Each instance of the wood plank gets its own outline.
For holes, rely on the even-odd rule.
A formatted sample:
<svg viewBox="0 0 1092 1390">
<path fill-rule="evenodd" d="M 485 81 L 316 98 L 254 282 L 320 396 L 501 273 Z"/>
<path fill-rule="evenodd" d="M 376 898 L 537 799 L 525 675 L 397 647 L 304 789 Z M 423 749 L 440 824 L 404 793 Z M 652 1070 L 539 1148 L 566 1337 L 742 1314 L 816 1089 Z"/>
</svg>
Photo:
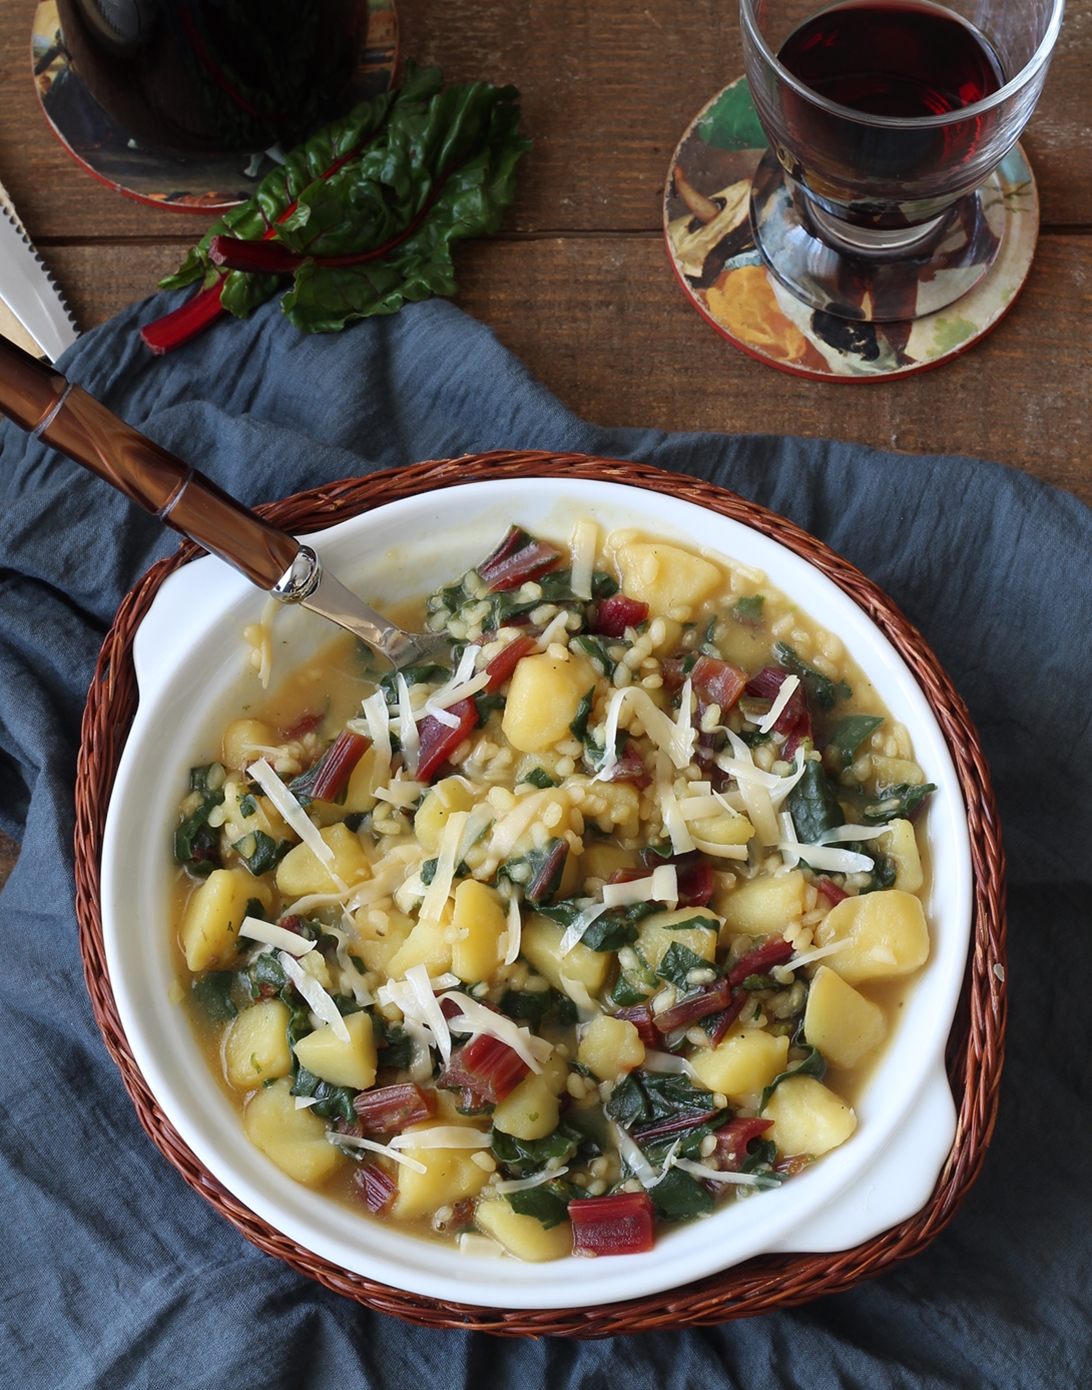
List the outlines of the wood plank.
<svg viewBox="0 0 1092 1390">
<path fill-rule="evenodd" d="M 881 448 L 980 456 L 1025 469 L 1092 502 L 1092 422 L 1084 399 L 1092 365 L 1087 329 L 1092 309 L 1092 284 L 1087 273 L 1090 239 L 1075 235 L 1043 237 L 1029 285 L 1005 321 L 969 354 L 934 371 L 901 381 L 852 385 L 803 381 L 757 363 L 728 345 L 692 311 L 672 278 L 659 237 L 618 235 L 482 242 L 459 248 L 460 306 L 495 329 L 502 340 L 576 414 L 607 426 L 651 426 L 673 431 L 771 432 L 847 439 Z M 121 247 L 52 247 L 48 257 L 86 327 L 94 325 L 142 295 L 173 262 L 173 249 L 161 245 Z"/>
<path fill-rule="evenodd" d="M 515 82 L 522 88 L 526 130 L 536 143 L 521 172 L 517 202 L 506 224 L 515 231 L 652 230 L 659 228 L 661 190 L 672 152 L 687 123 L 708 98 L 742 69 L 735 14 L 709 0 L 681 7 L 673 0 L 649 0 L 636 8 L 624 0 L 544 5 L 528 1 L 441 6 L 427 0 L 399 0 L 404 53 L 442 66 L 449 81 L 479 78 Z M 209 217 L 138 205 L 93 182 L 56 142 L 39 110 L 29 70 L 29 34 L 34 0 L 10 0 L 0 8 L 0 173 L 34 238 L 40 240 L 137 236 L 197 239 Z M 1087 142 L 1092 123 L 1092 0 L 1070 0 L 1066 22 L 1039 109 L 1028 131 L 1027 144 L 1041 184 L 1045 223 L 1061 226 L 1092 225 L 1092 180 L 1088 179 Z"/>
</svg>

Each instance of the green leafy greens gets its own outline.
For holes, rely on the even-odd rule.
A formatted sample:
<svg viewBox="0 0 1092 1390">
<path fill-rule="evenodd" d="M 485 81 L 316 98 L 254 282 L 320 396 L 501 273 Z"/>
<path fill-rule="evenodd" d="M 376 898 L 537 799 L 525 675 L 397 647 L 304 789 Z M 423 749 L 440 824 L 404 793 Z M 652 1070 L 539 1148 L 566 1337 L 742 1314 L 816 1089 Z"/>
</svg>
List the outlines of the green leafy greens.
<svg viewBox="0 0 1092 1390">
<path fill-rule="evenodd" d="M 349 115 L 329 123 L 290 153 L 284 165 L 264 178 L 254 197 L 219 219 L 162 288 L 179 288 L 199 282 L 209 288 L 223 277 L 220 305 L 237 317 L 246 317 L 276 292 L 281 275 L 238 270 L 224 274 L 209 256 L 213 237 L 268 243 L 299 260 L 281 304 L 287 319 L 304 332 L 340 331 L 351 319 L 396 312 L 405 303 L 456 292 L 451 246 L 456 240 L 495 232 L 514 195 L 514 168 L 530 142 L 518 134 L 518 90 L 477 82 L 444 89 L 438 68 L 420 68 L 409 62 L 403 87 L 358 105 Z"/>
</svg>

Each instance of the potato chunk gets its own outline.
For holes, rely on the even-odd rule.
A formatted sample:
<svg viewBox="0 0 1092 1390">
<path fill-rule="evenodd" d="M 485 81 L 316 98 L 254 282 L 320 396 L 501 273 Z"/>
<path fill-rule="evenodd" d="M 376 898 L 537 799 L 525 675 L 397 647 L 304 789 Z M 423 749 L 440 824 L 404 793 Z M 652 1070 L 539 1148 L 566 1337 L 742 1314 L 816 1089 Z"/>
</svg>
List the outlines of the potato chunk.
<svg viewBox="0 0 1092 1390">
<path fill-rule="evenodd" d="M 362 943 L 356 949 L 368 970 L 382 974 L 390 975 L 389 965 L 391 960 L 406 942 L 414 926 L 413 919 L 392 907 L 384 910 L 365 907 L 356 912 L 355 921 Z"/>
<path fill-rule="evenodd" d="M 438 976 L 450 970 L 452 961 L 452 944 L 448 937 L 450 923 L 449 919 L 441 921 L 422 919 L 416 923 L 397 952 L 389 958 L 387 969 L 391 979 L 403 978 L 407 970 L 418 964 L 424 964 L 431 976 Z"/>
<path fill-rule="evenodd" d="M 226 1075 L 230 1085 L 239 1090 L 250 1090 L 268 1080 L 286 1076 L 291 1069 L 292 1060 L 286 1034 L 291 1012 L 280 999 L 270 999 L 258 1003 L 246 1009 L 233 1020 L 225 1037 L 223 1051 Z"/>
<path fill-rule="evenodd" d="M 414 818 L 414 832 L 417 839 L 428 855 L 436 855 L 439 851 L 444 829 L 451 814 L 457 811 L 469 811 L 474 804 L 474 796 L 461 777 L 451 777 L 439 781 L 425 797 Z"/>
<path fill-rule="evenodd" d="M 194 973 L 218 966 L 224 968 L 234 963 L 237 953 L 238 931 L 246 914 L 246 904 L 254 897 L 268 907 L 270 896 L 268 888 L 243 867 L 214 870 L 189 900 L 181 924 L 179 936 L 188 967 Z"/>
<path fill-rule="evenodd" d="M 603 1015 L 593 1020 L 578 1047 L 577 1060 L 588 1068 L 601 1080 L 617 1081 L 644 1062 L 646 1049 L 633 1022 Z"/>
<path fill-rule="evenodd" d="M 886 1020 L 883 1010 L 875 1003 L 866 999 L 848 984 L 832 969 L 821 965 L 811 983 L 804 1018 L 805 1037 L 833 1066 L 849 1069 L 881 1043 L 886 1033 Z"/>
<path fill-rule="evenodd" d="M 456 887 L 452 923 L 456 936 L 452 949 L 452 972 L 467 984 L 487 980 L 501 963 L 500 938 L 507 929 L 507 919 L 500 895 L 496 891 L 473 879 L 466 879 Z"/>
<path fill-rule="evenodd" d="M 544 1138 L 556 1128 L 559 1117 L 559 1102 L 546 1077 L 538 1073 L 530 1073 L 494 1109 L 492 1119 L 494 1128 L 520 1139 L 529 1140 Z"/>
<path fill-rule="evenodd" d="M 349 1034 L 349 1042 L 338 1038 L 329 1023 L 294 1043 L 294 1051 L 302 1066 L 321 1079 L 333 1085 L 365 1090 L 374 1084 L 377 1064 L 377 1054 L 371 1017 L 367 1012 L 361 1011 L 343 1018 Z"/>
<path fill-rule="evenodd" d="M 922 886 L 924 877 L 913 823 L 906 819 L 897 819 L 890 822 L 889 827 L 875 841 L 876 847 L 890 858 L 896 869 L 894 888 L 915 894 Z"/>
<path fill-rule="evenodd" d="M 564 932 L 561 926 L 544 917 L 535 914 L 523 926 L 521 936 L 521 953 L 554 988 L 565 993 L 564 979 L 578 982 L 592 995 L 604 986 L 612 958 L 607 954 L 593 951 L 579 943 L 562 959 L 559 949 Z"/>
<path fill-rule="evenodd" d="M 711 1091 L 723 1093 L 736 1105 L 756 1106 L 764 1088 L 786 1069 L 789 1040 L 786 1036 L 776 1037 L 759 1029 L 751 1028 L 730 1033 L 714 1050 L 698 1052 L 691 1063 L 698 1077 Z"/>
<path fill-rule="evenodd" d="M 239 770 L 245 769 L 248 765 L 263 756 L 263 751 L 277 744 L 278 736 L 270 726 L 255 719 L 238 719 L 229 724 L 222 737 L 221 751 L 222 761 L 226 767 Z"/>
<path fill-rule="evenodd" d="M 547 1230 L 537 1218 L 515 1212 L 505 1198 L 479 1201 L 475 1215 L 478 1226 L 500 1244 L 510 1255 L 527 1262 L 540 1262 L 563 1258 L 572 1253 L 572 1230 L 570 1222 L 565 1221 Z"/>
<path fill-rule="evenodd" d="M 622 589 L 627 596 L 646 603 L 656 612 L 666 612 L 678 605 L 698 605 L 724 584 L 726 576 L 717 565 L 674 546 L 660 542 L 649 543 L 633 542 L 619 547 L 616 557 L 622 580 Z"/>
<path fill-rule="evenodd" d="M 430 1215 L 441 1206 L 452 1205 L 466 1198 L 476 1196 L 486 1182 L 488 1174 L 472 1160 L 475 1150 L 460 1148 L 408 1148 L 403 1152 L 427 1166 L 424 1175 L 404 1165 L 398 1165 L 398 1196 L 391 1213 L 396 1219 L 409 1221 Z M 435 1127 L 427 1123 L 406 1128 L 404 1133 L 408 1135 Z"/>
<path fill-rule="evenodd" d="M 512 677 L 502 721 L 502 730 L 509 743 L 520 752 L 542 752 L 569 735 L 569 727 L 576 715 L 581 699 L 595 683 L 596 677 L 589 663 L 581 658 L 560 660 L 543 653 L 525 657 L 518 663 Z"/>
<path fill-rule="evenodd" d="M 243 1125 L 248 1138 L 280 1168 L 295 1180 L 309 1185 L 321 1182 L 346 1160 L 338 1149 L 326 1140 L 324 1123 L 307 1109 L 296 1110 L 289 1078 L 281 1078 L 268 1087 L 261 1087 L 253 1093 L 243 1113 Z"/>
<path fill-rule="evenodd" d="M 828 957 L 827 964 L 849 984 L 875 979 L 899 977 L 910 973 L 923 964 L 928 957 L 930 946 L 928 929 L 920 899 L 897 888 L 845 899 L 833 908 L 816 930 L 816 942 L 822 946 L 835 942 L 847 942 L 847 946 Z"/>
<path fill-rule="evenodd" d="M 683 908 L 653 914 L 640 921 L 637 947 L 642 957 L 653 971 L 659 966 L 671 945 L 676 942 L 686 947 L 702 959 L 712 962 L 715 956 L 720 923 L 715 914 L 706 908 Z M 696 919 L 709 925 L 684 926 Z"/>
<path fill-rule="evenodd" d="M 796 1075 L 781 1083 L 770 1098 L 764 1113 L 775 1124 L 764 1136 L 775 1143 L 779 1152 L 786 1155 L 809 1155 L 818 1157 L 844 1142 L 855 1130 L 857 1122 L 854 1111 L 838 1096 L 814 1078 Z"/>
<path fill-rule="evenodd" d="M 791 920 L 801 915 L 804 909 L 804 876 L 798 869 L 787 874 L 757 878 L 742 882 L 729 891 L 719 894 L 715 901 L 716 909 L 725 920 L 725 932 L 763 935 L 782 930 Z"/>
<path fill-rule="evenodd" d="M 339 890 L 330 873 L 307 844 L 302 843 L 293 847 L 278 866 L 276 876 L 277 887 L 286 897 L 293 898 L 316 893 L 334 893 Z M 333 853 L 335 871 L 346 885 L 352 886 L 371 877 L 370 865 L 359 838 L 343 823 L 338 823 L 320 830 L 321 837 Z"/>
</svg>

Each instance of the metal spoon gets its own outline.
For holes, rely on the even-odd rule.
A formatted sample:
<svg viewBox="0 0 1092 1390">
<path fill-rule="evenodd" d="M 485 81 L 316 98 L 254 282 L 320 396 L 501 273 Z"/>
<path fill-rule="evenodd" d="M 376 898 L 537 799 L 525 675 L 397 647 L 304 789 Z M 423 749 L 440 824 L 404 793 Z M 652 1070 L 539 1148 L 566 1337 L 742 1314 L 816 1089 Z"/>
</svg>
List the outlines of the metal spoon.
<svg viewBox="0 0 1092 1390">
<path fill-rule="evenodd" d="M 148 512 L 242 572 L 252 583 L 284 602 L 300 604 L 350 632 L 397 667 L 426 662 L 450 664 L 449 641 L 445 635 L 406 632 L 361 601 L 324 568 L 315 551 L 255 514 L 197 471 L 125 423 L 77 385 L 0 336 L 0 410 L 17 425 L 107 481 Z"/>
</svg>

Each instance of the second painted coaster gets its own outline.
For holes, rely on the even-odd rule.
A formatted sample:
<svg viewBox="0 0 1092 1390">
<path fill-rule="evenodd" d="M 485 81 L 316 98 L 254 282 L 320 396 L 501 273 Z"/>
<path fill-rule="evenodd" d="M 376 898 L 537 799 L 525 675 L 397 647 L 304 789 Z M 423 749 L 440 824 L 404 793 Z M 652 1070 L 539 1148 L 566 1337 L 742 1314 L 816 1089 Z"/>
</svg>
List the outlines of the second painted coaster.
<svg viewBox="0 0 1092 1390">
<path fill-rule="evenodd" d="M 750 235 L 751 184 L 767 147 L 744 77 L 726 87 L 694 118 L 675 151 L 665 189 L 663 216 L 667 248 L 676 275 L 695 309 L 729 341 L 756 359 L 795 375 L 824 380 L 876 380 L 909 375 L 935 367 L 969 349 L 992 329 L 1010 308 L 1030 271 L 1038 236 L 1039 202 L 1034 178 L 1022 147 L 1016 145 L 984 186 L 982 198 L 989 226 L 998 245 L 989 269 L 967 293 L 945 308 L 916 319 L 882 323 L 853 322 L 812 308 L 792 295 L 767 268 Z"/>
</svg>

